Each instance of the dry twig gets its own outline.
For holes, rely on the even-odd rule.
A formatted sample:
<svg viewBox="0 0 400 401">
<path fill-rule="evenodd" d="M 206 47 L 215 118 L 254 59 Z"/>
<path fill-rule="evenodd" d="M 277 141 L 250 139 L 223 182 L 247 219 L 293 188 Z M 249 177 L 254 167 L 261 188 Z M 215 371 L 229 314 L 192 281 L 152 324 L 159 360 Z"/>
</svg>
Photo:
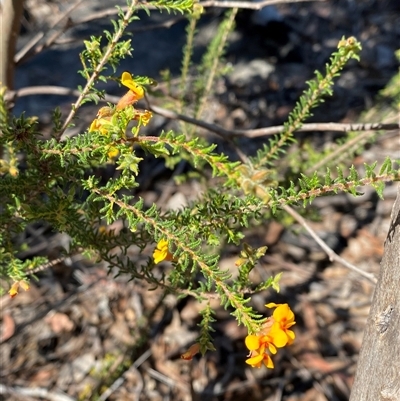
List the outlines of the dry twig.
<svg viewBox="0 0 400 401">
<path fill-rule="evenodd" d="M 341 257 L 330 248 L 315 232 L 308 224 L 306 220 L 300 215 L 291 207 L 287 205 L 283 205 L 282 208 L 294 218 L 302 226 L 306 229 L 311 236 L 325 252 L 328 256 L 330 261 L 335 261 L 352 270 L 359 274 L 373 283 L 376 284 L 377 282 L 375 275 L 366 272 L 360 269 L 354 265 L 350 263 Z"/>
<path fill-rule="evenodd" d="M 0 394 L 7 394 L 11 395 L 16 394 L 21 395 L 27 397 L 34 397 L 46 399 L 52 401 L 74 401 L 75 399 L 71 397 L 66 394 L 58 392 L 51 392 L 44 388 L 38 388 L 10 387 L 0 384 Z"/>
<path fill-rule="evenodd" d="M 144 385 L 142 376 L 139 374 L 138 369 L 151 355 L 152 353 L 151 349 L 149 349 L 143 354 L 130 366 L 128 370 L 126 370 L 122 376 L 121 376 L 109 387 L 99 396 L 98 401 L 106 401 L 110 395 L 114 393 L 117 389 L 121 387 L 129 373 L 135 372 L 138 377 L 138 383 L 137 388 L 135 392 L 135 399 L 139 399 L 139 395 L 140 395 L 143 389 Z"/>
<path fill-rule="evenodd" d="M 57 18 L 49 28 L 47 32 L 40 32 L 36 35 L 15 55 L 14 60 L 15 64 L 19 64 L 25 60 L 28 56 L 28 54 L 38 43 L 45 35 L 53 29 L 64 19 L 76 8 L 84 1 L 82 0 L 78 0 L 69 8 L 58 18 Z M 46 47 L 48 47 L 63 33 L 65 28 L 69 26 L 67 21 L 66 25 L 61 28 L 58 33 L 52 36 L 44 45 L 38 46 L 33 50 L 32 55 L 38 54 L 40 52 Z"/>
<path fill-rule="evenodd" d="M 245 130 L 228 130 L 218 125 L 203 121 L 156 106 L 148 104 L 148 108 L 155 113 L 166 118 L 173 120 L 180 120 L 198 126 L 223 137 L 224 139 L 236 137 L 241 137 L 256 138 L 265 136 L 269 136 L 281 133 L 284 129 L 284 125 Z M 378 122 L 376 123 L 356 123 L 352 124 L 338 123 L 306 123 L 296 131 L 299 132 L 331 131 L 336 132 L 363 131 L 396 130 L 400 128 L 400 123 L 384 123 Z M 49 86 L 35 86 L 22 88 L 18 90 L 9 92 L 9 96 L 13 99 L 26 96 L 46 94 L 52 95 L 77 96 L 81 94 L 78 90 L 57 86 Z M 104 99 L 98 99 L 101 101 L 113 103 L 117 103 L 120 98 L 116 96 L 106 95 Z"/>
<path fill-rule="evenodd" d="M 199 3 L 200 6 L 207 7 L 232 8 L 259 10 L 268 6 L 278 4 L 291 3 L 304 2 L 317 1 L 322 2 L 326 0 L 265 0 L 257 2 L 247 1 L 225 1 L 211 0 L 207 0 Z"/>
<path fill-rule="evenodd" d="M 150 105 L 149 108 L 155 113 L 170 119 L 184 121 L 206 129 L 223 137 L 243 137 L 254 138 L 273 135 L 281 133 L 285 128 L 283 125 L 249 130 L 227 130 L 217 125 L 209 123 L 168 110 L 155 106 Z M 357 131 L 384 130 L 390 130 L 399 129 L 399 124 L 395 123 L 388 124 L 382 123 L 360 123 L 354 124 L 332 123 L 307 123 L 297 130 L 297 132 L 330 131 L 340 132 Z"/>
</svg>

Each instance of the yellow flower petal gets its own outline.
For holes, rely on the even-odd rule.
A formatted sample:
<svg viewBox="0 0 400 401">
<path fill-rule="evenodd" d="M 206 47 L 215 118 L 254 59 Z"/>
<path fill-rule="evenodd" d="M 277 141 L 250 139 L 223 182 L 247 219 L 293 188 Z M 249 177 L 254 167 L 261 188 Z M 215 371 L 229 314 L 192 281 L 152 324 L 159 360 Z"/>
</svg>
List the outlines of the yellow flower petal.
<svg viewBox="0 0 400 401">
<path fill-rule="evenodd" d="M 11 287 L 9 291 L 9 294 L 11 298 L 13 298 L 18 294 L 19 286 L 19 282 L 14 282 Z"/>
<path fill-rule="evenodd" d="M 121 78 L 121 82 L 124 86 L 128 87 L 131 91 L 137 95 L 137 100 L 143 98 L 144 94 L 144 90 L 142 86 L 138 84 L 133 80 L 132 75 L 128 72 L 124 72 Z"/>
<path fill-rule="evenodd" d="M 282 321 L 288 321 L 290 322 L 294 320 L 294 314 L 291 310 L 288 304 L 280 304 L 282 305 L 278 305 L 273 313 L 273 318 L 277 321 L 281 322 Z"/>
<path fill-rule="evenodd" d="M 278 324 L 274 324 L 274 325 L 269 334 L 272 339 L 273 344 L 278 348 L 282 348 L 286 345 L 288 341 L 288 337 L 285 331 L 281 329 L 280 328 Z"/>
<path fill-rule="evenodd" d="M 268 343 L 268 347 L 269 351 L 273 354 L 276 354 L 277 352 L 277 350 L 273 343 Z"/>
<path fill-rule="evenodd" d="M 31 288 L 30 287 L 28 282 L 24 280 L 19 280 L 21 281 L 15 281 L 8 292 L 10 296 L 10 298 L 14 298 L 18 293 L 19 291 L 19 287 L 20 287 L 26 291 L 27 291 Z"/>
<path fill-rule="evenodd" d="M 274 367 L 273 361 L 272 360 L 270 356 L 266 354 L 265 355 L 263 361 L 265 366 L 268 368 L 273 369 Z"/>
<path fill-rule="evenodd" d="M 245 362 L 253 367 L 260 367 L 264 357 L 261 353 L 260 355 L 257 355 L 246 360 Z"/>
<path fill-rule="evenodd" d="M 291 343 L 295 338 L 295 333 L 291 330 L 286 330 L 286 333 L 289 338 L 289 343 Z"/>
<path fill-rule="evenodd" d="M 161 251 L 163 250 L 156 249 L 153 254 L 153 258 L 156 265 L 157 264 L 161 262 L 165 259 L 165 252 Z"/>
<path fill-rule="evenodd" d="M 137 118 L 135 116 L 135 120 L 136 119 L 138 119 L 143 126 L 146 126 L 149 122 L 152 117 L 152 112 L 151 112 L 147 110 L 144 110 L 137 113 Z"/>
<path fill-rule="evenodd" d="M 104 128 L 104 125 L 109 124 L 110 124 L 109 118 L 97 118 L 99 119 L 95 119 L 91 124 L 90 129 L 89 127 L 89 132 L 99 131 L 100 133 L 104 135 L 108 132 L 106 128 Z"/>
<path fill-rule="evenodd" d="M 248 335 L 245 339 L 245 344 L 247 348 L 251 351 L 256 350 L 260 348 L 260 339 L 258 336 L 254 335 Z"/>
<path fill-rule="evenodd" d="M 98 121 L 96 118 L 91 124 L 89 130 L 89 132 L 93 132 L 98 130 Z"/>
<path fill-rule="evenodd" d="M 110 146 L 108 150 L 107 154 L 110 159 L 115 158 L 119 155 L 119 150 L 116 148 L 112 146 Z"/>
<path fill-rule="evenodd" d="M 153 258 L 156 265 L 164 260 L 171 261 L 173 258 L 172 254 L 169 252 L 168 245 L 168 241 L 163 239 L 158 242 L 158 243 L 156 248 L 153 253 Z"/>
</svg>

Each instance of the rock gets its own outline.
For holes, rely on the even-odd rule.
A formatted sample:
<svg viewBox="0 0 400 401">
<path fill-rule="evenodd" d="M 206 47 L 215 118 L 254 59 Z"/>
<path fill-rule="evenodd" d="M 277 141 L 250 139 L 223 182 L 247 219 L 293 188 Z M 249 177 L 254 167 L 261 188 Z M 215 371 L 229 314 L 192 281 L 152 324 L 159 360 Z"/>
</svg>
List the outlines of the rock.
<svg viewBox="0 0 400 401">
<path fill-rule="evenodd" d="M 232 84 L 236 86 L 243 87 L 251 84 L 255 81 L 266 80 L 272 72 L 274 72 L 275 68 L 273 65 L 262 59 L 255 59 L 249 62 L 240 62 L 234 67 L 234 71 L 228 77 Z"/>
</svg>

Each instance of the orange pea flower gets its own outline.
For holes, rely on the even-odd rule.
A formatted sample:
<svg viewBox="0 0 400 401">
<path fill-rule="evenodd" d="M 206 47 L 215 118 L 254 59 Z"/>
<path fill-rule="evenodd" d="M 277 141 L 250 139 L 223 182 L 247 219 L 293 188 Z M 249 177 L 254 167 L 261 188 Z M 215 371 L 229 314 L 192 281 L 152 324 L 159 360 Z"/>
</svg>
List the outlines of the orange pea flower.
<svg viewBox="0 0 400 401">
<path fill-rule="evenodd" d="M 121 83 L 125 86 L 129 88 L 129 90 L 119 101 L 116 107 L 117 111 L 124 108 L 135 103 L 144 97 L 144 90 L 142 86 L 138 84 L 133 80 L 132 75 L 128 72 L 124 72 L 121 77 Z"/>
<path fill-rule="evenodd" d="M 246 361 L 246 363 L 254 367 L 260 368 L 262 362 L 268 368 L 273 369 L 274 365 L 271 357 L 265 351 L 265 346 L 266 345 L 262 344 L 259 349 L 251 351 L 250 359 L 249 357 Z"/>
<path fill-rule="evenodd" d="M 276 308 L 273 314 L 264 324 L 260 332 L 248 335 L 245 339 L 245 344 L 250 352 L 246 363 L 254 367 L 261 367 L 262 362 L 268 368 L 273 368 L 274 366 L 272 359 L 268 353 L 275 354 L 277 353 L 277 348 L 281 348 L 292 343 L 295 337 L 294 331 L 288 329 L 295 324 L 294 315 L 287 304 L 279 304 L 271 303 L 266 305 L 267 308 L 276 307 Z"/>
<path fill-rule="evenodd" d="M 28 291 L 30 288 L 29 283 L 23 280 L 21 280 L 13 283 L 9 291 L 10 298 L 13 298 L 18 294 L 19 288 L 20 287 L 26 291 Z"/>
<path fill-rule="evenodd" d="M 291 310 L 288 304 L 280 304 L 270 303 L 265 305 L 266 307 L 271 308 L 275 307 L 276 308 L 273 314 L 274 324 L 271 329 L 271 335 L 274 339 L 274 344 L 279 348 L 283 347 L 288 344 L 289 345 L 293 342 L 295 338 L 295 334 L 290 328 L 296 323 L 294 319 L 294 314 Z"/>
<path fill-rule="evenodd" d="M 157 264 L 165 260 L 169 261 L 173 260 L 173 256 L 170 252 L 168 248 L 168 241 L 163 239 L 161 239 L 158 243 L 156 248 L 153 253 L 153 257 L 155 264 Z"/>
<path fill-rule="evenodd" d="M 265 366 L 269 368 L 273 368 L 274 366 L 273 362 L 270 356 L 266 352 L 267 348 L 272 354 L 276 354 L 276 348 L 272 342 L 272 338 L 268 335 L 264 335 L 262 332 L 257 335 L 249 335 L 245 338 L 245 342 L 246 346 L 250 351 L 250 357 L 245 362 L 253 367 L 260 367 L 262 362 L 263 362 Z"/>
<path fill-rule="evenodd" d="M 144 88 L 133 79 L 132 75 L 128 72 L 124 72 L 121 77 L 121 81 L 122 85 L 126 86 L 129 90 L 118 102 L 115 108 L 107 106 L 101 107 L 98 112 L 95 120 L 90 124 L 89 132 L 98 131 L 105 135 L 108 130 L 103 126 L 111 121 L 112 116 L 114 115 L 116 111 L 125 109 L 127 107 L 135 104 L 136 102 L 144 97 Z M 138 110 L 134 109 L 134 115 L 133 120 L 137 120 L 142 125 L 147 125 L 153 114 L 147 110 Z"/>
<path fill-rule="evenodd" d="M 188 361 L 193 359 L 193 358 L 200 350 L 200 344 L 196 343 L 192 345 L 191 345 L 187 351 L 183 354 L 181 355 L 181 359 L 188 360 Z"/>
<path fill-rule="evenodd" d="M 135 110 L 135 115 L 133 119 L 139 121 L 140 125 L 146 126 L 149 122 L 152 117 L 152 112 L 151 112 L 147 110 Z"/>
</svg>

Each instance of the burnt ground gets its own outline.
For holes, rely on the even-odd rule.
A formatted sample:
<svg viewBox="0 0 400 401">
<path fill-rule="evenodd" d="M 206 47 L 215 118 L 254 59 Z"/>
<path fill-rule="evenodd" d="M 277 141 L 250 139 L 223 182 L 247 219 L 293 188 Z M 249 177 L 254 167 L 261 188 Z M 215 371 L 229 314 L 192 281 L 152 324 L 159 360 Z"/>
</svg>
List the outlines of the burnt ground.
<svg viewBox="0 0 400 401">
<path fill-rule="evenodd" d="M 296 342 L 276 356 L 274 370 L 252 369 L 246 365 L 245 329 L 238 326 L 228 312 L 216 305 L 218 320 L 215 324 L 214 343 L 216 351 L 188 362 L 179 357 L 196 338 L 199 306 L 193 299 L 179 300 L 158 290 L 150 291 L 146 284 L 107 274 L 107 266 L 75 256 L 41 273 L 29 292 L 22 292 L 12 300 L 5 296 L 1 299 L 1 400 L 187 400 L 344 401 L 349 397 L 374 287 L 369 281 L 328 258 L 299 225 L 288 226 L 273 220 L 249 231 L 247 239 L 254 246 L 269 245 L 268 251 L 252 274 L 255 283 L 283 270 L 280 295 L 265 292 L 252 297 L 253 306 L 263 312 L 265 302 L 289 302 L 296 315 Z M 226 58 L 233 68 L 227 77 L 219 81 L 207 115 L 209 120 L 230 128 L 252 128 L 272 126 L 283 123 L 316 68 L 321 70 L 342 36 L 354 35 L 363 43 L 361 63 L 350 63 L 336 84 L 334 96 L 317 109 L 310 121 L 329 122 L 354 122 L 364 118 L 376 101 L 378 93 L 398 71 L 394 51 L 400 47 L 400 8 L 397 0 L 339 0 L 277 6 L 265 14 L 243 11 L 239 14 L 236 33 L 231 38 Z M 341 256 L 363 270 L 378 275 L 397 185 L 388 185 L 381 200 L 370 188 L 363 188 L 364 195 L 357 198 L 345 194 L 317 199 L 310 213 L 313 229 Z M 19 65 L 16 72 L 16 88 L 37 85 L 59 85 L 73 88 L 82 83 L 75 71 L 80 68 L 78 55 L 81 40 L 108 27 L 107 18 L 77 26 L 61 37 L 60 43 Z M 162 69 L 169 68 L 175 76 L 180 67 L 180 50 L 184 41 L 185 20 L 179 20 L 169 28 L 148 29 L 152 23 L 159 23 L 173 17 L 164 15 L 149 22 L 144 15 L 133 38 L 134 58 L 123 61 L 120 69 L 158 78 Z M 148 166 L 151 171 L 140 194 L 145 200 L 173 207 L 189 200 L 199 189 L 195 182 L 176 187 L 160 161 L 154 161 Z M 55 259 L 67 239 L 44 224 L 30 226 L 22 239 L 30 244 L 23 257 L 46 254 Z M 28 2 L 20 48 L 41 28 L 46 27 L 69 2 Z M 67 110 L 74 98 L 41 95 L 17 98 L 15 111 L 38 116 L 45 132 L 50 121 L 49 110 L 56 104 Z M 380 132 L 352 162 L 357 166 L 390 156 L 399 158 L 399 132 Z M 222 13 L 217 10 L 209 12 L 202 22 L 195 55 L 199 58 L 206 42 L 213 34 Z M 83 3 L 72 15 L 72 20 L 80 18 L 117 2 L 93 1 Z M 317 150 L 329 145 L 339 134 L 317 132 L 300 137 L 311 138 Z M 80 116 L 76 130 L 85 129 L 96 114 L 96 107 L 88 106 Z M 252 154 L 265 138 L 256 140 L 241 138 L 241 149 Z M 384 105 L 381 114 L 369 114 L 378 121 L 393 122 L 397 115 Z M 222 256 L 221 267 L 233 267 L 238 250 L 231 248 Z M 149 129 L 155 133 L 169 122 L 160 116 Z M 120 94 L 112 84 L 107 88 L 110 94 Z M 155 104 L 160 100 L 150 97 Z"/>
</svg>

